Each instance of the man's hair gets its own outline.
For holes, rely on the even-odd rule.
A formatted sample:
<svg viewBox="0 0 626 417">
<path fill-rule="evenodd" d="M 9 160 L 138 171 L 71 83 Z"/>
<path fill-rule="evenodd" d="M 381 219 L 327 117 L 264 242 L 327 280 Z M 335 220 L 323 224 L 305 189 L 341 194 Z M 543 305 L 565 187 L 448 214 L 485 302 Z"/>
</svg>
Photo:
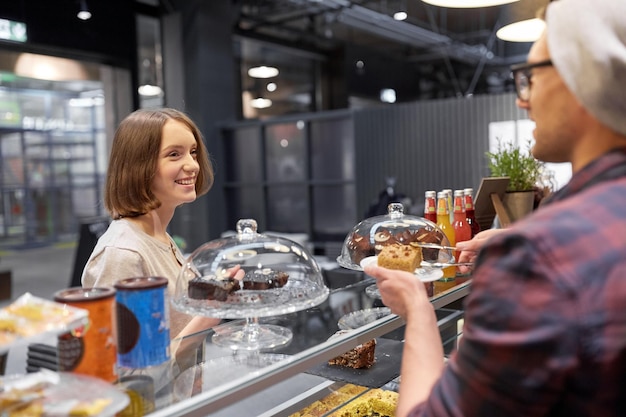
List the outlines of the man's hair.
<svg viewBox="0 0 626 417">
<path fill-rule="evenodd" d="M 133 112 L 121 122 L 114 136 L 107 173 L 104 197 L 105 206 L 113 219 L 138 216 L 160 207 L 161 203 L 152 192 L 152 182 L 156 172 L 164 125 L 172 119 L 187 126 L 195 138 L 197 147 L 197 161 L 200 167 L 195 184 L 196 196 L 204 195 L 214 183 L 214 172 L 200 131 L 193 121 L 183 113 L 175 109 L 163 108 L 161 109 L 144 109 Z"/>
</svg>

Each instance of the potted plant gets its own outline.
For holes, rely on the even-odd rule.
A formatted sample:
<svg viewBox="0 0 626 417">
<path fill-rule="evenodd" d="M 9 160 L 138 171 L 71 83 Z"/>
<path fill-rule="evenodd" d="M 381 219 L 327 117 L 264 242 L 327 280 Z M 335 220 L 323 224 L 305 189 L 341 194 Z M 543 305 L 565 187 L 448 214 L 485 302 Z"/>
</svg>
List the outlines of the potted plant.
<svg viewBox="0 0 626 417">
<path fill-rule="evenodd" d="M 535 191 L 543 169 L 543 163 L 532 156 L 530 152 L 526 152 L 522 150 L 517 146 L 511 143 L 503 144 L 499 141 L 497 150 L 493 152 L 487 152 L 488 164 L 492 177 L 509 177 L 509 182 L 506 195 L 503 202 L 509 213 L 511 220 L 514 221 L 528 214 L 533 208 Z"/>
</svg>

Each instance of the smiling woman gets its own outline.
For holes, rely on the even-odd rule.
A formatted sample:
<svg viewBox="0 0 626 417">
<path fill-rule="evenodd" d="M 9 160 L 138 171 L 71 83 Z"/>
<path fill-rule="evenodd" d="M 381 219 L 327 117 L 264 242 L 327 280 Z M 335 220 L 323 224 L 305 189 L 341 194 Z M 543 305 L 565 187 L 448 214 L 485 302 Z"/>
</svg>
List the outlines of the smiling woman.
<svg viewBox="0 0 626 417">
<path fill-rule="evenodd" d="M 131 114 L 122 121 L 117 130 L 113 141 L 105 189 L 105 205 L 113 220 L 107 230 L 100 238 L 83 271 L 82 284 L 86 287 L 111 287 L 117 280 L 134 277 L 165 277 L 168 281 L 168 291 L 172 291 L 184 259 L 182 253 L 168 233 L 167 228 L 177 207 L 183 204 L 193 202 L 197 197 L 206 193 L 212 185 L 214 173 L 200 132 L 195 123 L 184 114 L 175 109 L 161 109 L 139 110 Z M 191 329 L 206 328 L 218 322 L 213 319 L 201 318 L 195 319 L 171 309 L 170 314 L 170 334 L 174 337 Z"/>
</svg>

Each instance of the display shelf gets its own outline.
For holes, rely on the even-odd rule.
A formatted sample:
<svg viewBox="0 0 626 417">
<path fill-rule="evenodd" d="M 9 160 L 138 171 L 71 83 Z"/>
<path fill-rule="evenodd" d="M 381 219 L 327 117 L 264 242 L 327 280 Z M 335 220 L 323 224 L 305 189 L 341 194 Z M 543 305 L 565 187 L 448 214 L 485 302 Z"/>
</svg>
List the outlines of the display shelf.
<svg viewBox="0 0 626 417">
<path fill-rule="evenodd" d="M 329 327 L 321 342 L 301 340 L 306 337 L 306 332 L 294 332 L 294 343 L 301 343 L 302 349 L 298 349 L 284 359 L 254 372 L 236 377 L 225 383 L 221 382 L 192 397 L 178 401 L 149 415 L 153 417 L 222 415 L 219 410 L 229 413 L 248 398 L 264 392 L 263 398 L 272 398 L 273 389 L 288 380 L 301 377 L 309 370 L 340 354 L 374 338 L 386 338 L 402 340 L 404 321 L 398 316 L 392 314 L 374 321 L 350 332 L 328 340 L 327 336 L 335 332 L 335 327 Z M 469 278 L 463 278 L 453 287 L 434 295 L 430 300 L 438 311 L 438 324 L 446 352 L 451 351 L 456 342 L 459 329 L 458 322 L 463 316 L 462 312 L 453 310 L 441 310 L 445 306 L 458 301 L 468 294 L 470 282 Z M 319 384 L 292 393 L 290 400 L 275 404 L 268 403 L 265 410 L 257 403 L 257 413 L 267 417 L 275 415 L 287 415 L 315 401 L 322 392 L 327 392 L 328 387 L 339 382 L 322 380 Z M 281 319 L 290 322 L 295 326 L 313 312 L 302 312 L 305 318 L 298 314 Z M 204 360 L 209 360 L 211 355 L 220 355 L 205 347 Z M 361 286 L 356 286 L 357 291 L 361 291 L 368 280 L 364 280 Z M 210 333 L 206 334 L 206 341 L 210 340 Z M 355 285 L 347 290 L 355 291 Z"/>
<path fill-rule="evenodd" d="M 373 283 L 370 277 L 346 287 L 335 289 L 330 293 L 328 302 L 311 309 L 264 319 L 269 323 L 289 327 L 295 335 L 290 345 L 259 354 L 273 358 L 265 364 L 263 360 L 248 369 L 242 368 L 231 351 L 212 343 L 213 329 L 190 336 L 179 342 L 192 341 L 195 346 L 190 350 L 192 361 L 186 369 L 223 358 L 235 363 L 232 369 L 221 367 L 223 374 L 214 379 L 209 375 L 206 380 L 202 380 L 201 392 L 187 398 L 174 397 L 171 403 L 151 413 L 150 417 L 193 417 L 208 416 L 217 417 L 237 415 L 287 416 L 309 405 L 348 383 L 374 389 L 381 388 L 389 390 L 396 386 L 400 368 L 402 344 L 404 337 L 404 320 L 393 314 L 384 316 L 342 335 L 331 338 L 337 330 L 340 319 L 352 311 L 345 311 L 346 305 L 339 310 L 332 306 L 335 297 L 343 301 L 346 292 L 356 294 L 364 304 L 349 304 L 356 310 L 382 306 L 379 300 L 372 300 L 364 294 L 365 288 Z M 316 371 L 330 359 L 374 338 L 377 339 L 377 354 L 394 356 L 392 362 L 381 357 L 376 360 L 382 365 L 393 368 L 386 378 L 373 378 L 364 371 L 365 379 L 336 378 L 336 375 L 322 374 Z M 469 291 L 470 281 L 467 277 L 459 278 L 452 287 L 442 286 L 445 290 L 435 292 L 431 300 L 436 309 L 439 330 L 445 356 L 451 354 L 459 340 L 463 311 L 444 307 L 460 302 Z M 194 377 L 191 386 L 197 388 Z M 237 355 L 251 355 L 242 351 Z M 171 385 L 175 386 L 178 380 L 174 379 Z M 183 368 L 177 378 L 185 373 Z M 376 363 L 370 370 L 375 370 Z"/>
</svg>

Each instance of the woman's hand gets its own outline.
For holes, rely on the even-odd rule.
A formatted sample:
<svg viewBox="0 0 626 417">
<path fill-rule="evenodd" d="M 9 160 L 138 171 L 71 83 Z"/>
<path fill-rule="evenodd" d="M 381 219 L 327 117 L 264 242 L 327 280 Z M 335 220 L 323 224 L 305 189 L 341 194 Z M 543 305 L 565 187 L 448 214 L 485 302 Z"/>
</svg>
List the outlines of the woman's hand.
<svg viewBox="0 0 626 417">
<path fill-rule="evenodd" d="M 206 338 L 206 331 L 211 328 L 221 324 L 221 319 L 201 316 L 194 316 L 174 339 L 172 346 L 172 351 L 181 370 L 193 365 L 195 365 L 196 351 L 203 343 Z M 236 279 L 240 281 L 244 278 L 245 272 L 239 264 L 226 270 L 226 276 Z"/>
<path fill-rule="evenodd" d="M 241 269 L 241 265 L 237 265 L 228 269 L 226 273 L 228 277 L 236 279 L 240 281 L 243 279 L 245 275 L 245 271 Z"/>
</svg>

